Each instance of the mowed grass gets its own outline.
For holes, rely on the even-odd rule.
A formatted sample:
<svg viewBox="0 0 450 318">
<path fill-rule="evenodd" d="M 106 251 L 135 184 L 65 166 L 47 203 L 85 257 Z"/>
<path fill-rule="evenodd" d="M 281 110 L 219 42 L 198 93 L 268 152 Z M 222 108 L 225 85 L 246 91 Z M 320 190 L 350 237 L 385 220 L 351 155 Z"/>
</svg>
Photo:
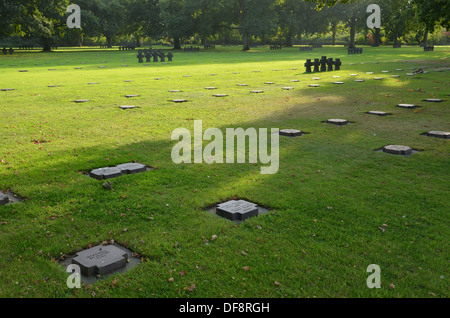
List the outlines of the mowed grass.
<svg viewBox="0 0 450 318">
<path fill-rule="evenodd" d="M 287 48 L 276 52 L 263 47 L 244 53 L 235 48 L 219 48 L 215 51 L 196 53 L 175 52 L 174 63 L 137 64 L 136 52 L 112 50 L 65 49 L 52 53 L 21 53 L 0 57 L 0 88 L 15 88 L 0 92 L 0 191 L 10 190 L 25 198 L 25 202 L 0 207 L 0 297 L 365 297 L 449 297 L 449 272 L 448 268 L 449 210 L 448 203 L 449 141 L 420 135 L 429 130 L 449 131 L 449 71 L 434 72 L 449 65 L 450 47 L 436 47 L 435 52 L 425 52 L 420 48 L 364 48 L 363 55 L 347 55 L 345 49 L 326 47 L 309 53 Z M 261 164 L 174 164 L 171 158 L 173 129 L 184 127 L 193 132 L 194 120 L 203 120 L 203 130 L 210 128 L 294 128 L 310 133 L 298 138 L 280 138 L 280 168 L 275 175 L 260 175 Z M 58 261 L 61 257 L 110 240 L 126 246 L 142 256 L 144 262 L 125 274 L 116 274 L 80 289 L 69 289 L 66 285 L 68 274 Z M 269 213 L 249 220 L 239 225 L 206 212 L 207 207 L 233 198 L 246 199 L 271 209 Z M 102 182 L 84 175 L 89 170 L 134 161 L 156 168 L 149 172 L 112 179 L 113 190 L 103 189 Z M 319 58 L 323 55 L 343 60 L 342 71 L 305 75 L 303 64 L 307 58 Z M 395 156 L 373 151 L 389 144 L 403 144 L 423 151 L 408 157 Z M 381 270 L 382 289 L 369 289 L 366 284 L 369 264 L 378 264 Z M 328 118 L 344 118 L 354 123 L 341 127 L 321 123 Z M 411 77 L 405 74 L 424 65 L 430 73 Z M 415 110 L 395 108 L 398 103 L 411 103 L 423 106 Z M 370 110 L 387 111 L 393 116 L 381 117 L 364 114 Z M 444 103 L 424 103 L 425 98 L 442 98 Z M 118 109 L 122 105 L 134 105 L 140 108 L 126 111 Z M 177 104 L 169 101 L 175 98 L 185 98 L 189 103 Z M 264 89 L 264 94 L 250 94 L 252 89 Z M 318 82 L 322 87 L 309 89 L 309 84 Z M 90 99 L 87 103 L 75 104 L 76 99 Z M 126 99 L 126 94 L 139 94 L 138 98 Z M 224 98 L 212 97 L 220 93 L 229 95 Z M 292 86 L 295 90 L 283 91 L 284 86 Z M 376 76 L 385 77 L 381 82 L 372 79 Z M 334 85 L 333 81 L 344 81 L 345 85 Z M 358 78 L 366 79 L 362 84 L 353 81 Z M 218 87 L 213 91 L 203 89 L 211 86 Z"/>
</svg>

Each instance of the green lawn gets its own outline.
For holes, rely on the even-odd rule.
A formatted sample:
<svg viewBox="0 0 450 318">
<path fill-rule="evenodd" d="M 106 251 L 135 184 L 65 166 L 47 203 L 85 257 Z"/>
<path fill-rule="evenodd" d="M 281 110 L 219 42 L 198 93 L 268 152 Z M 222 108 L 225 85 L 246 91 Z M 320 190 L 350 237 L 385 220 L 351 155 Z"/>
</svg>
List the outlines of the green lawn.
<svg viewBox="0 0 450 318">
<path fill-rule="evenodd" d="M 24 202 L 0 207 L 0 297 L 369 297 L 449 297 L 449 140 L 421 136 L 428 130 L 450 131 L 449 103 L 422 103 L 425 98 L 448 99 L 450 71 L 434 72 L 438 68 L 449 67 L 450 47 L 436 47 L 433 53 L 418 47 L 395 49 L 390 47 L 364 48 L 363 55 L 347 55 L 346 49 L 328 47 L 307 53 L 292 48 L 274 52 L 262 47 L 248 52 L 219 47 L 214 51 L 195 53 L 176 52 L 173 64 L 137 64 L 136 52 L 115 50 L 63 49 L 53 53 L 23 52 L 0 57 L 0 88 L 15 88 L 0 92 L 0 191 L 11 190 L 25 198 Z M 260 175 L 261 164 L 173 164 L 171 157 L 173 129 L 183 127 L 193 131 L 194 120 L 203 120 L 203 130 L 210 128 L 296 128 L 310 133 L 297 138 L 280 138 L 280 168 L 276 175 Z M 70 289 L 65 285 L 68 275 L 58 259 L 111 239 L 141 255 L 143 263 L 125 274 L 116 274 L 80 289 Z M 246 199 L 270 208 L 270 212 L 238 225 L 205 211 L 207 207 L 234 198 Z M 156 168 L 149 172 L 112 179 L 113 190 L 103 189 L 103 182 L 87 177 L 85 171 L 134 161 Z M 342 71 L 305 75 L 303 64 L 307 58 L 319 58 L 323 55 L 343 60 Z M 407 145 L 422 151 L 409 157 L 395 156 L 373 150 L 389 144 Z M 369 289 L 366 285 L 369 264 L 378 264 L 381 269 L 382 289 Z M 346 118 L 354 123 L 341 127 L 321 123 L 328 118 Z M 424 106 L 414 111 L 394 107 L 401 102 Z M 381 117 L 364 114 L 371 109 L 390 112 L 393 116 Z M 430 73 L 411 77 L 405 74 L 423 66 Z M 117 108 L 121 105 L 136 105 L 137 109 L 124 111 Z M 169 101 L 174 98 L 185 98 L 189 103 L 175 104 Z M 361 83 L 354 82 L 353 72 L 367 81 Z M 251 89 L 264 89 L 264 94 L 250 94 Z M 308 83 L 321 83 L 321 88 L 309 88 Z M 140 94 L 138 98 L 126 99 L 125 94 Z M 88 103 L 76 104 L 75 99 L 90 99 Z M 218 93 L 229 94 L 224 98 L 212 97 Z M 283 91 L 284 86 L 293 86 L 295 90 Z M 384 81 L 372 80 L 376 76 L 384 76 Z M 335 80 L 344 81 L 344 85 L 331 84 Z M 204 90 L 210 86 L 218 87 L 215 91 Z"/>
</svg>

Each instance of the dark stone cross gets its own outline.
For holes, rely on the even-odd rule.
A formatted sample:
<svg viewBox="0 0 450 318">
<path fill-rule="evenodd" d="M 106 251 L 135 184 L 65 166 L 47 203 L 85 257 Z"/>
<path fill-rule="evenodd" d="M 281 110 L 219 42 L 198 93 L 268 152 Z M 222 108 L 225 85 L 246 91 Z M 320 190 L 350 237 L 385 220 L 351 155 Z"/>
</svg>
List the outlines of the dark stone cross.
<svg viewBox="0 0 450 318">
<path fill-rule="evenodd" d="M 168 61 L 171 62 L 172 62 L 173 56 L 174 56 L 170 51 L 167 56 L 168 57 Z"/>
<path fill-rule="evenodd" d="M 151 62 L 151 54 L 150 50 L 144 50 L 146 59 L 146 62 Z"/>
<path fill-rule="evenodd" d="M 158 62 L 158 56 L 159 56 L 158 52 L 154 51 L 152 55 L 153 55 L 153 62 Z"/>
<path fill-rule="evenodd" d="M 321 60 L 320 61 L 321 64 L 320 69 L 321 72 L 326 72 L 327 68 L 326 69 L 327 60 L 326 56 L 322 56 Z"/>
<path fill-rule="evenodd" d="M 333 64 L 334 66 L 333 58 L 328 58 L 327 60 L 327 64 L 328 66 L 327 71 L 333 71 Z"/>
<path fill-rule="evenodd" d="M 336 58 L 335 63 L 334 61 L 335 69 L 336 70 L 340 70 L 340 67 L 342 64 L 339 58 Z"/>
<path fill-rule="evenodd" d="M 139 63 L 143 63 L 143 55 L 142 50 L 139 50 L 137 56 L 138 60 L 139 58 Z"/>
<path fill-rule="evenodd" d="M 160 58 L 161 62 L 165 62 L 165 59 L 166 57 L 164 52 L 161 52 L 160 54 Z"/>
<path fill-rule="evenodd" d="M 305 64 L 304 65 L 306 68 L 306 73 L 311 73 L 311 65 L 312 67 L 311 59 L 307 59 Z"/>
<path fill-rule="evenodd" d="M 320 63 L 319 59 L 315 58 L 313 63 L 314 67 L 313 72 L 319 72 L 319 69 Z"/>
</svg>

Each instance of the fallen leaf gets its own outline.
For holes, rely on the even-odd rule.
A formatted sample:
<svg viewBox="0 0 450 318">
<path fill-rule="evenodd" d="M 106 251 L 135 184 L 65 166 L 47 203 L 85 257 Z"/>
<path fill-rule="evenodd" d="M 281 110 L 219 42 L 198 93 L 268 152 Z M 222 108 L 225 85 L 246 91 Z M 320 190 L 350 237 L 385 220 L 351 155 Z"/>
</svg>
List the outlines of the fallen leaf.
<svg viewBox="0 0 450 318">
<path fill-rule="evenodd" d="M 195 290 L 196 286 L 195 284 L 190 285 L 192 286 L 186 287 L 185 286 L 184 290 L 190 290 L 188 291 L 193 292 Z"/>
<path fill-rule="evenodd" d="M 395 289 L 395 286 L 392 282 L 389 286 L 389 287 L 391 290 Z"/>
<path fill-rule="evenodd" d="M 278 286 L 282 285 L 277 281 L 276 281 L 273 283 L 277 286 Z"/>
<path fill-rule="evenodd" d="M 249 271 L 250 269 L 250 267 L 248 266 L 246 266 L 244 267 L 243 268 L 244 271 Z"/>
<path fill-rule="evenodd" d="M 168 279 L 169 282 L 173 282 L 174 280 L 174 278 L 172 277 Z"/>
</svg>

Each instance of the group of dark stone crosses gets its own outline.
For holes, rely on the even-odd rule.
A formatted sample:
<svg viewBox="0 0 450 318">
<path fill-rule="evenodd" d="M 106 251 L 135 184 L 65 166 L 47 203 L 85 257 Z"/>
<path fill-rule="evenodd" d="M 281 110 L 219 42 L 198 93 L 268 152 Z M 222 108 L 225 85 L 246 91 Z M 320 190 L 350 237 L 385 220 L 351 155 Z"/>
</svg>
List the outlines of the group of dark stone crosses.
<svg viewBox="0 0 450 318">
<path fill-rule="evenodd" d="M 332 57 L 327 59 L 326 55 L 321 57 L 320 61 L 318 58 L 314 59 L 314 62 L 311 61 L 311 59 L 307 59 L 305 64 L 304 65 L 306 69 L 306 73 L 312 73 L 311 69 L 312 65 L 314 67 L 313 72 L 318 72 L 333 71 L 333 65 L 335 68 L 335 70 L 340 70 L 340 66 L 342 65 L 341 61 L 338 57 L 334 62 Z"/>
<path fill-rule="evenodd" d="M 146 62 L 151 62 L 151 58 L 153 57 L 153 62 L 159 62 L 158 57 L 160 60 L 160 62 L 165 62 L 166 57 L 165 53 L 161 50 L 145 49 L 141 50 L 139 50 L 137 56 L 139 63 L 143 63 L 144 61 L 143 62 L 144 57 L 146 58 Z M 167 57 L 169 62 L 172 62 L 174 56 L 170 51 L 167 55 Z"/>
</svg>

